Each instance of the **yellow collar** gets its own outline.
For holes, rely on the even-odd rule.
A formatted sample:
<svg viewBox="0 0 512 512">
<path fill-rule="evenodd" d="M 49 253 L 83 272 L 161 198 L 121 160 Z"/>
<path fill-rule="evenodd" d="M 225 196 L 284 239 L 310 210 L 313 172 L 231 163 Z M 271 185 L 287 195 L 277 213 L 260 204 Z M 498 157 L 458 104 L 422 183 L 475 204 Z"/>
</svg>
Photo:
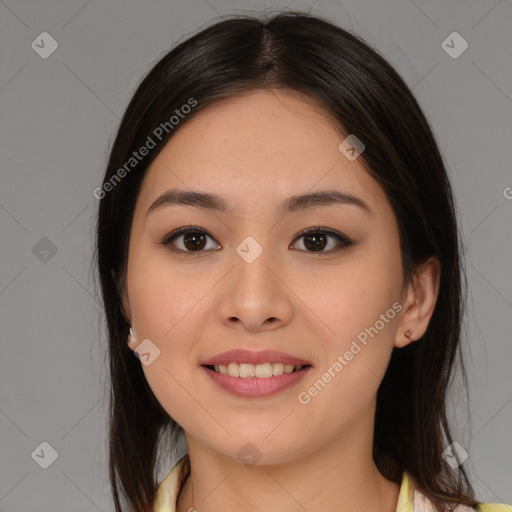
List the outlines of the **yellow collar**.
<svg viewBox="0 0 512 512">
<path fill-rule="evenodd" d="M 176 512 L 176 502 L 183 483 L 190 471 L 190 463 L 188 454 L 182 457 L 175 465 L 168 475 L 160 484 L 158 488 L 154 508 L 154 512 Z"/>
<path fill-rule="evenodd" d="M 413 479 L 409 475 L 405 470 L 403 473 L 401 485 L 396 509 L 396 512 L 414 512 L 414 493 L 415 487 Z"/>
</svg>

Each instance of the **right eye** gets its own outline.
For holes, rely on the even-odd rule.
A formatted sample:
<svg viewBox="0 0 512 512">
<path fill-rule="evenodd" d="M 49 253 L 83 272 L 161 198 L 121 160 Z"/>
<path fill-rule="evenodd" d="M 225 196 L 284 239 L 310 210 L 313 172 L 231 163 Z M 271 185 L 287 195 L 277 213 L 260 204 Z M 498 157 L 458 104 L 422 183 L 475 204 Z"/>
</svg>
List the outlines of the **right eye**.
<svg viewBox="0 0 512 512">
<path fill-rule="evenodd" d="M 205 246 L 209 237 L 213 241 L 213 238 L 208 235 L 206 231 L 199 227 L 187 226 L 177 229 L 165 236 L 163 240 L 159 244 L 175 252 L 204 252 Z M 175 241 L 180 239 L 181 248 L 176 246 Z M 220 244 L 217 248 L 221 248 Z"/>
</svg>

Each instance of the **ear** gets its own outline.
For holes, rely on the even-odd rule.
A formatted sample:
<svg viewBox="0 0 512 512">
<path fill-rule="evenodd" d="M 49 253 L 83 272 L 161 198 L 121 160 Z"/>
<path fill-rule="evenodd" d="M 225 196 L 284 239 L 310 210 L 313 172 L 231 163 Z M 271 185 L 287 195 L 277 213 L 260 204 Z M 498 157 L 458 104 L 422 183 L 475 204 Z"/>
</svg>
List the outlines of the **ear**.
<svg viewBox="0 0 512 512">
<path fill-rule="evenodd" d="M 402 298 L 402 310 L 394 345 L 396 347 L 401 348 L 422 337 L 426 332 L 436 304 L 439 292 L 441 270 L 441 266 L 437 257 L 433 256 L 424 263 L 418 267 L 412 283 L 410 283 L 404 293 L 405 297 Z M 411 339 L 407 338 L 404 333 L 409 330 L 412 330 Z"/>
<path fill-rule="evenodd" d="M 121 312 L 127 321 L 130 325 L 132 324 L 131 315 L 131 309 L 129 303 L 125 282 L 124 280 L 119 279 L 114 269 L 111 269 L 111 274 L 117 289 L 120 302 L 120 306 Z"/>
</svg>

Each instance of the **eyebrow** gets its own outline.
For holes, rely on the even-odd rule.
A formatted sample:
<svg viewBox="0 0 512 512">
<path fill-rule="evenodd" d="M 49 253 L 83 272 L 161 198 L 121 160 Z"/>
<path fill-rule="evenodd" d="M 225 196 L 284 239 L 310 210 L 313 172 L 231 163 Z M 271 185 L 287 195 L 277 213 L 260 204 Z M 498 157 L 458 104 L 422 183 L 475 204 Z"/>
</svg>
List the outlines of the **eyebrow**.
<svg viewBox="0 0 512 512">
<path fill-rule="evenodd" d="M 374 213 L 364 200 L 351 194 L 334 190 L 325 190 L 312 193 L 291 196 L 282 202 L 281 206 L 281 210 L 283 214 L 294 212 L 305 209 L 315 209 L 321 207 L 336 205 L 353 205 L 359 207 L 368 214 Z M 185 205 L 208 210 L 227 213 L 232 211 L 225 199 L 217 195 L 203 192 L 174 189 L 170 189 L 161 194 L 150 206 L 146 212 L 146 216 L 153 212 L 166 206 Z"/>
</svg>

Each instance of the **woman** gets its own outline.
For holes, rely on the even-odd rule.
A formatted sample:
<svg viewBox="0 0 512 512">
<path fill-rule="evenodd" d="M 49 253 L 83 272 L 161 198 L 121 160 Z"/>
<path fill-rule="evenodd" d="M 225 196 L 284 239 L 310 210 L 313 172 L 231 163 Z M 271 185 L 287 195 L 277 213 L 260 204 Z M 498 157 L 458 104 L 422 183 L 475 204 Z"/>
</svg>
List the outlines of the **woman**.
<svg viewBox="0 0 512 512">
<path fill-rule="evenodd" d="M 462 464 L 468 455 L 452 437 L 446 418 L 446 393 L 458 356 L 464 300 L 463 273 L 453 196 L 443 161 L 427 121 L 413 95 L 391 66 L 361 39 L 315 16 L 288 12 L 263 21 L 244 15 L 218 22 L 178 45 L 158 62 L 141 83 L 127 109 L 112 148 L 102 187 L 98 189 L 97 259 L 108 328 L 111 381 L 110 474 L 116 510 L 192 511 L 235 510 L 269 511 L 322 510 L 438 511 L 457 510 L 511 511 L 508 506 L 478 503 Z M 189 451 L 160 482 L 157 472 L 160 463 L 167 464 L 182 432 Z"/>
</svg>

